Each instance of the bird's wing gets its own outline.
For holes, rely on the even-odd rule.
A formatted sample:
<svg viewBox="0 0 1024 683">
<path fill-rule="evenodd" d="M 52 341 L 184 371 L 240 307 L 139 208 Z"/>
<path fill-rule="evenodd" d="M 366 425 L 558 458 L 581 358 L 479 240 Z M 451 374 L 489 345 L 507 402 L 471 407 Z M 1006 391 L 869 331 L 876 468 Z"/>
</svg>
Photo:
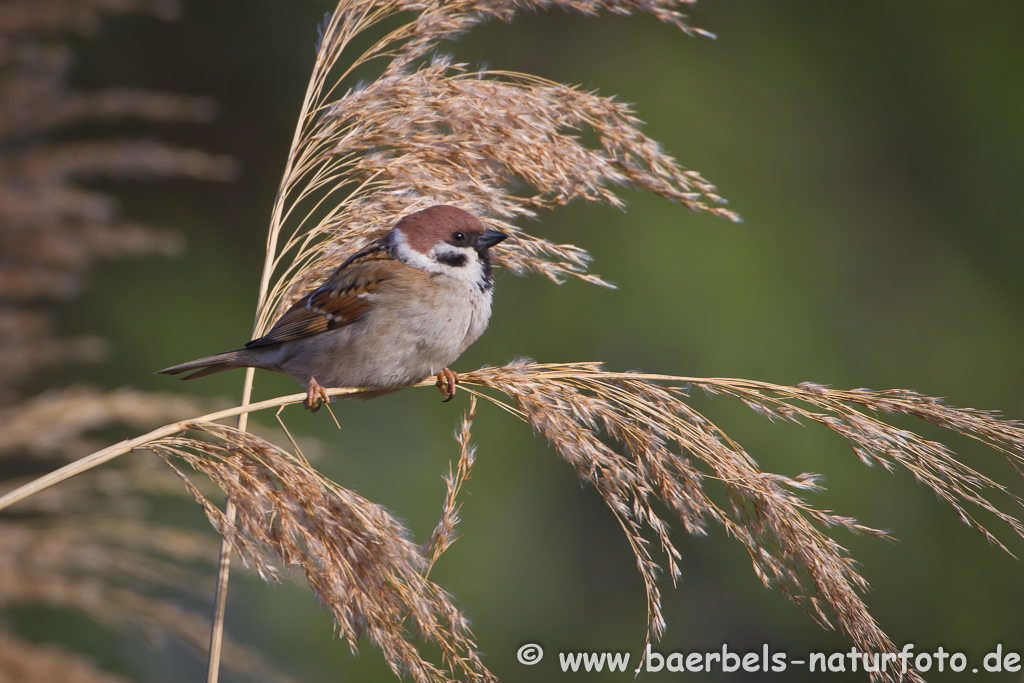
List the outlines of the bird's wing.
<svg viewBox="0 0 1024 683">
<path fill-rule="evenodd" d="M 391 256 L 382 242 L 375 242 L 346 260 L 317 290 L 301 299 L 286 311 L 267 334 L 246 344 L 246 348 L 264 346 L 315 335 L 354 323 L 366 315 L 373 306 L 373 295 L 384 282 L 394 277 L 397 271 L 409 267 Z"/>
</svg>

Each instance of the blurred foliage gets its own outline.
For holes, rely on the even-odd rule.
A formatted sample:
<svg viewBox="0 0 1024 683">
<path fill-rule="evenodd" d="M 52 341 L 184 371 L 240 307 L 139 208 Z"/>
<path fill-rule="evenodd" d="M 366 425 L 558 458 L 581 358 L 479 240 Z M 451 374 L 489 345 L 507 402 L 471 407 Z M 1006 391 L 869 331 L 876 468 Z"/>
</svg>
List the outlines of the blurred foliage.
<svg viewBox="0 0 1024 683">
<path fill-rule="evenodd" d="M 684 163 L 713 181 L 747 222 L 739 225 L 688 213 L 651 195 L 630 193 L 627 212 L 580 204 L 542 217 L 538 234 L 585 247 L 595 255 L 594 271 L 618 283 L 618 290 L 499 274 L 492 327 L 456 364 L 464 370 L 525 355 L 544 361 L 602 360 L 612 369 L 856 386 L 912 388 L 962 405 L 1024 415 L 1024 237 L 1018 216 L 1019 188 L 1024 185 L 1024 5 L 989 4 L 706 0 L 692 12 L 693 23 L 718 35 L 718 40 L 688 38 L 648 17 L 586 18 L 548 12 L 482 28 L 446 47 L 460 59 L 576 83 L 635 103 L 648 132 Z M 160 367 L 242 344 L 249 338 L 269 212 L 313 58 L 315 30 L 328 2 L 194 0 L 175 25 L 130 16 L 105 23 L 100 40 L 78 43 L 75 81 L 83 87 L 137 86 L 216 98 L 223 113 L 211 127 L 169 126 L 162 138 L 238 158 L 242 177 L 226 187 L 168 183 L 116 187 L 127 214 L 182 231 L 189 241 L 182 258 L 149 257 L 110 264 L 94 276 L 91 288 L 60 311 L 63 333 L 102 335 L 113 344 L 108 362 L 81 370 L 83 381 L 166 391 L 170 381 L 150 374 Z M 490 668 L 504 680 L 559 680 L 557 651 L 603 649 L 638 653 L 644 641 L 643 589 L 622 533 L 593 490 L 584 489 L 539 437 L 498 411 L 482 409 L 475 426 L 480 459 L 465 494 L 461 538 L 433 574 L 468 612 Z M 815 504 L 893 531 L 900 543 L 845 537 L 874 589 L 867 602 L 895 644 L 966 652 L 973 664 L 996 645 L 1024 652 L 1022 566 L 970 532 L 909 477 L 865 468 L 840 440 L 817 429 L 770 425 L 739 405 L 695 397 L 700 409 L 731 431 L 765 469 L 793 475 L 806 470 L 824 473 L 829 490 Z M 319 465 L 331 477 L 397 513 L 425 541 L 440 509 L 447 460 L 458 456 L 452 433 L 467 397 L 442 406 L 433 390 L 411 390 L 363 404 L 337 404 L 340 433 L 326 414 L 283 413 L 290 428 L 326 443 Z M 709 538 L 682 538 L 684 580 L 666 595 L 667 637 L 654 647 L 661 652 L 721 649 L 804 652 L 849 650 L 843 637 L 820 629 L 777 592 L 763 590 L 739 544 L 713 532 Z M 303 681 L 394 680 L 370 647 L 353 659 L 305 589 L 235 581 L 229 599 L 228 630 Z M 135 639 L 124 636 L 118 655 L 102 644 L 104 664 L 154 683 L 197 678 L 199 669 L 143 662 Z M 962 459 L 1021 489 L 1019 476 L 978 445 L 952 440 Z M 239 371 L 172 388 L 205 395 L 236 396 L 242 383 Z M 291 378 L 257 375 L 256 398 L 299 391 Z M 515 661 L 516 649 L 529 641 L 543 644 L 547 659 L 528 670 Z M 60 627 L 93 645 L 88 623 L 77 620 Z M 1019 556 L 1024 548 L 1006 529 L 992 528 Z M 587 680 L 621 680 L 624 674 L 589 674 Z M 726 674 L 692 674 L 704 681 L 731 680 Z M 791 670 L 786 680 L 820 680 Z"/>
</svg>

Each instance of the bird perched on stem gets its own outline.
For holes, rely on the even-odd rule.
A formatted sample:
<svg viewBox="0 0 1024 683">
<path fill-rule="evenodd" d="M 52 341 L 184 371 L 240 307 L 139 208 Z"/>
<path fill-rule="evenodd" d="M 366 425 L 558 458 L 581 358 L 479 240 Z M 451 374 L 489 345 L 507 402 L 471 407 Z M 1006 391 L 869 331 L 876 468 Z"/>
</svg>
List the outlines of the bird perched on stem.
<svg viewBox="0 0 1024 683">
<path fill-rule="evenodd" d="M 193 379 L 237 367 L 255 367 L 289 374 L 308 387 L 305 406 L 314 412 L 328 397 L 324 387 L 364 387 L 379 395 L 435 375 L 446 402 L 454 396 L 458 376 L 447 367 L 484 332 L 490 318 L 493 282 L 489 249 L 509 237 L 503 232 L 485 228 L 475 216 L 452 206 L 436 205 L 401 218 L 388 234 L 355 253 L 336 269 L 319 288 L 300 299 L 282 315 L 267 334 L 249 342 L 242 348 L 162 369 L 157 374 L 175 375 L 195 370 L 183 379 Z"/>
</svg>

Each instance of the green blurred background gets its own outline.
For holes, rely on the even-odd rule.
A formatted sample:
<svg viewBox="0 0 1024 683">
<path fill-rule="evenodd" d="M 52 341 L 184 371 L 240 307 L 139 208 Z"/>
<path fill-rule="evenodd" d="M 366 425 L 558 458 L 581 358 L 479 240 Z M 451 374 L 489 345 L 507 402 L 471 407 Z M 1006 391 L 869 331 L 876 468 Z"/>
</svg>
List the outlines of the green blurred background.
<svg viewBox="0 0 1024 683">
<path fill-rule="evenodd" d="M 718 39 L 689 38 L 647 16 L 584 18 L 553 10 L 483 27 L 443 49 L 470 63 L 529 72 L 634 102 L 647 132 L 682 162 L 714 182 L 746 221 L 739 225 L 689 212 L 649 194 L 627 192 L 628 210 L 578 204 L 544 215 L 527 230 L 592 251 L 594 271 L 619 284 L 618 290 L 499 273 L 492 327 L 454 366 L 462 371 L 524 355 L 543 361 L 601 360 L 609 367 L 698 376 L 737 376 L 783 383 L 814 381 L 841 387 L 910 388 L 968 406 L 1024 416 L 1024 240 L 1019 212 L 1024 173 L 1024 6 L 1018 3 L 749 1 L 705 0 L 690 13 L 694 24 L 719 35 Z M 77 86 L 132 85 L 216 98 L 222 114 L 214 125 L 160 127 L 161 138 L 237 157 L 242 177 L 227 187 L 186 182 L 116 185 L 126 215 L 183 231 L 189 241 L 184 257 L 122 260 L 99 269 L 88 292 L 62 309 L 62 333 L 103 334 L 114 345 L 109 362 L 80 370 L 82 382 L 233 397 L 240 391 L 240 371 L 180 385 L 153 370 L 238 345 L 249 338 L 270 210 L 311 65 L 317 25 L 330 2 L 195 0 L 177 24 L 136 17 L 108 20 L 97 40 L 77 42 Z M 574 650 L 630 651 L 633 664 L 644 642 L 645 606 L 641 582 L 622 531 L 597 497 L 530 428 L 482 405 L 474 432 L 480 458 L 463 500 L 462 536 L 433 575 L 470 616 L 487 664 L 503 681 L 560 681 L 556 652 Z M 824 474 L 829 491 L 811 502 L 894 532 L 898 544 L 840 534 L 872 584 L 867 603 L 894 643 L 965 652 L 974 665 L 997 644 L 1024 653 L 1024 565 L 991 546 L 909 476 L 863 467 L 842 440 L 817 428 L 773 425 L 727 400 L 698 400 L 699 407 L 747 447 L 763 469 L 793 475 L 809 470 Z M 451 434 L 469 398 L 442 405 L 433 390 L 413 390 L 359 405 L 339 404 L 340 433 L 326 415 L 286 411 L 289 427 L 323 441 L 320 465 L 332 478 L 396 512 L 424 541 L 437 518 L 448 460 L 458 456 Z M 714 528 L 709 538 L 674 535 L 684 557 L 679 587 L 663 582 L 668 631 L 659 652 L 719 649 L 804 652 L 849 650 L 844 637 L 821 629 L 780 593 L 762 588 L 741 546 Z M 354 658 L 305 587 L 269 587 L 238 571 L 229 596 L 228 630 L 303 681 L 393 681 L 380 654 L 367 644 Z M 60 630 L 112 670 L 157 683 L 201 679 L 204 665 L 171 644 L 149 651 L 136 635 L 98 635 L 89 620 L 62 617 Z M 1023 490 L 1018 476 L 994 452 L 924 427 L 925 435 L 946 439 L 966 462 Z M 821 675 L 780 674 L 642 674 L 660 680 L 821 680 Z M 263 374 L 257 378 L 257 397 L 298 391 L 293 379 Z M 548 657 L 530 669 L 516 662 L 516 649 L 528 641 L 542 644 Z M 197 507 L 185 504 L 160 513 L 192 527 L 205 524 Z M 981 517 L 1020 556 L 1024 545 L 1008 528 Z M 585 681 L 625 680 L 633 674 L 580 674 Z M 979 680 L 1020 680 L 1020 674 L 980 674 Z"/>
</svg>

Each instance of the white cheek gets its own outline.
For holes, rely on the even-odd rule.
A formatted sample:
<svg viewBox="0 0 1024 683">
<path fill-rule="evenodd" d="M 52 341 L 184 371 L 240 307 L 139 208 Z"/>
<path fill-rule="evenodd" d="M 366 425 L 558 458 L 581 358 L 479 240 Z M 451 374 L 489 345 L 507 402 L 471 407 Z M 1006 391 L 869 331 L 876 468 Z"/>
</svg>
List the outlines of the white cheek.
<svg viewBox="0 0 1024 683">
<path fill-rule="evenodd" d="M 473 284 L 478 284 L 484 280 L 483 266 L 478 255 L 474 249 L 467 247 L 456 247 L 442 243 L 434 247 L 431 251 L 431 257 L 444 256 L 462 256 L 465 260 L 464 264 L 460 266 L 448 265 L 433 258 L 429 260 L 435 265 L 431 272 L 441 272 L 457 280 Z"/>
<path fill-rule="evenodd" d="M 474 249 L 469 247 L 456 247 L 443 242 L 435 245 L 427 255 L 412 248 L 401 231 L 397 230 L 393 233 L 396 251 L 402 261 L 410 265 L 431 273 L 446 275 L 460 281 L 476 285 L 484 281 L 484 273 L 483 266 L 478 255 Z M 466 262 L 463 266 L 451 266 L 436 260 L 436 256 L 445 254 L 465 256 Z"/>
<path fill-rule="evenodd" d="M 437 273 L 443 272 L 442 265 L 433 260 L 430 256 L 423 254 L 412 247 L 408 242 L 402 231 L 397 229 L 392 232 L 392 237 L 395 247 L 396 253 L 403 262 L 426 271 Z"/>
</svg>

